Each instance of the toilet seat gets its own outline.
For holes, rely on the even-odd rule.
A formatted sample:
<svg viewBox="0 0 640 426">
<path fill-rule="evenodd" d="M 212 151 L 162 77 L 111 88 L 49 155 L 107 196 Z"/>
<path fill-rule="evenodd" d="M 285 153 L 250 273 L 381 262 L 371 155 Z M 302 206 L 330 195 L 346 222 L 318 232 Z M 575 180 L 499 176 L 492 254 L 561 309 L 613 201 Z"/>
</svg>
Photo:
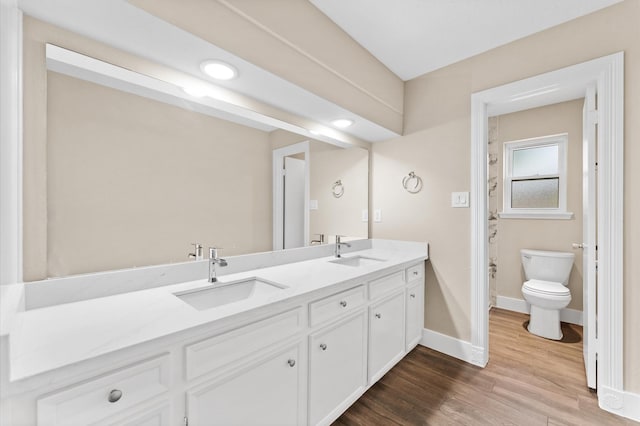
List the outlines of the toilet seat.
<svg viewBox="0 0 640 426">
<path fill-rule="evenodd" d="M 558 296 L 570 296 L 570 290 L 562 284 L 557 282 L 546 281 L 540 280 L 528 280 L 523 285 L 523 289 L 528 291 L 539 295 Z"/>
</svg>

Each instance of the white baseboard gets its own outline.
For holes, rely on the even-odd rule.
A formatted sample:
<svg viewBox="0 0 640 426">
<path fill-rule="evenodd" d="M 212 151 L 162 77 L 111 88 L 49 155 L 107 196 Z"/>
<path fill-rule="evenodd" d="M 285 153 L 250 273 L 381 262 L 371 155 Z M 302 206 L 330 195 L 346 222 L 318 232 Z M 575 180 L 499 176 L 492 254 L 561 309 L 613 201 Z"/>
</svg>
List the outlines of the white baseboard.
<svg viewBox="0 0 640 426">
<path fill-rule="evenodd" d="M 599 406 L 603 409 L 617 415 L 631 419 L 640 422 L 640 394 L 622 391 L 621 391 L 603 386 L 598 389 Z"/>
<path fill-rule="evenodd" d="M 473 362 L 473 352 L 471 343 L 427 329 L 423 329 L 422 338 L 419 344 L 429 348 L 464 361 L 469 363 L 476 364 Z"/>
<path fill-rule="evenodd" d="M 496 307 L 501 309 L 528 314 L 530 313 L 530 308 L 527 302 L 522 299 L 513 298 L 502 296 L 497 296 L 496 301 Z M 573 324 L 583 326 L 583 312 L 577 310 L 565 308 L 560 313 L 560 321 Z"/>
</svg>

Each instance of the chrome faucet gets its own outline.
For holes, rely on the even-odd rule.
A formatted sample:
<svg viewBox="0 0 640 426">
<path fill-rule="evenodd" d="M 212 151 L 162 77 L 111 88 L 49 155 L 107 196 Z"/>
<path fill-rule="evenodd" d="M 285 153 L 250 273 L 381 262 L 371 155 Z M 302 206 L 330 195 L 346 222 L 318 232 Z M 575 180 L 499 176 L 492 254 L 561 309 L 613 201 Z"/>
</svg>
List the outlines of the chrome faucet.
<svg viewBox="0 0 640 426">
<path fill-rule="evenodd" d="M 318 236 L 318 237 L 317 241 L 316 239 L 311 240 L 310 243 L 312 245 L 315 243 L 320 244 L 324 244 L 325 242 L 325 234 L 320 233 L 318 234 L 313 234 Z"/>
<path fill-rule="evenodd" d="M 218 253 L 218 248 L 209 247 L 209 276 L 208 281 L 212 283 L 217 282 L 216 271 L 216 263 L 222 267 L 229 265 L 225 259 L 219 258 Z"/>
<path fill-rule="evenodd" d="M 203 259 L 203 247 L 201 244 L 197 243 L 191 243 L 194 247 L 194 253 L 189 253 L 188 256 L 189 258 L 193 258 L 197 261 Z"/>
<path fill-rule="evenodd" d="M 341 257 L 341 246 L 351 247 L 351 245 L 350 244 L 345 242 L 341 242 L 341 238 L 344 237 L 340 235 L 336 235 L 335 254 L 336 259 Z"/>
</svg>

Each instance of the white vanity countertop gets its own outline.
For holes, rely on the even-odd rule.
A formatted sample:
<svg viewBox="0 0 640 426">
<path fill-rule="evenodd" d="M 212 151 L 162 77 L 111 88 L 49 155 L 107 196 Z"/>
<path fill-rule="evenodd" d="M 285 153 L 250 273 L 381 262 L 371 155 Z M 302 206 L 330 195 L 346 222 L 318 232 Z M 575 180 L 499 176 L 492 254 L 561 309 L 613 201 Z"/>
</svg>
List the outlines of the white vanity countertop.
<svg viewBox="0 0 640 426">
<path fill-rule="evenodd" d="M 14 315 L 8 331 L 10 354 L 10 380 L 15 381 L 90 359 L 125 348 L 246 312 L 287 299 L 305 295 L 390 268 L 397 269 L 428 258 L 428 244 L 422 243 L 381 240 L 372 240 L 372 248 L 344 254 L 344 258 L 359 255 L 385 260 L 378 263 L 356 267 L 342 265 L 329 262 L 335 257 L 325 257 L 248 271 L 220 277 L 221 284 L 251 277 L 257 277 L 289 287 L 272 295 L 259 298 L 253 298 L 206 310 L 198 310 L 176 297 L 173 293 L 212 285 L 204 279 L 76 302 L 19 312 Z"/>
</svg>

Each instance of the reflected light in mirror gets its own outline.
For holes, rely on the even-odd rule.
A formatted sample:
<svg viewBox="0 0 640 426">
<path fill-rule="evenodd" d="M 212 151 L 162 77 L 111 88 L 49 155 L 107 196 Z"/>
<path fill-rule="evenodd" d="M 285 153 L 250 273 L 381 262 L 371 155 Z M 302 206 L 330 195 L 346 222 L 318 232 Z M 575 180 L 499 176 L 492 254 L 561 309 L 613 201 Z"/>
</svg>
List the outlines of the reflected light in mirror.
<svg viewBox="0 0 640 426">
<path fill-rule="evenodd" d="M 237 77 L 238 73 L 237 69 L 231 65 L 221 61 L 215 60 L 208 60 L 201 63 L 200 67 L 203 72 L 213 78 L 220 80 L 230 80 Z"/>
<path fill-rule="evenodd" d="M 349 127 L 354 124 L 354 121 L 349 119 L 337 119 L 333 121 L 332 124 L 339 128 L 345 128 Z"/>
</svg>

